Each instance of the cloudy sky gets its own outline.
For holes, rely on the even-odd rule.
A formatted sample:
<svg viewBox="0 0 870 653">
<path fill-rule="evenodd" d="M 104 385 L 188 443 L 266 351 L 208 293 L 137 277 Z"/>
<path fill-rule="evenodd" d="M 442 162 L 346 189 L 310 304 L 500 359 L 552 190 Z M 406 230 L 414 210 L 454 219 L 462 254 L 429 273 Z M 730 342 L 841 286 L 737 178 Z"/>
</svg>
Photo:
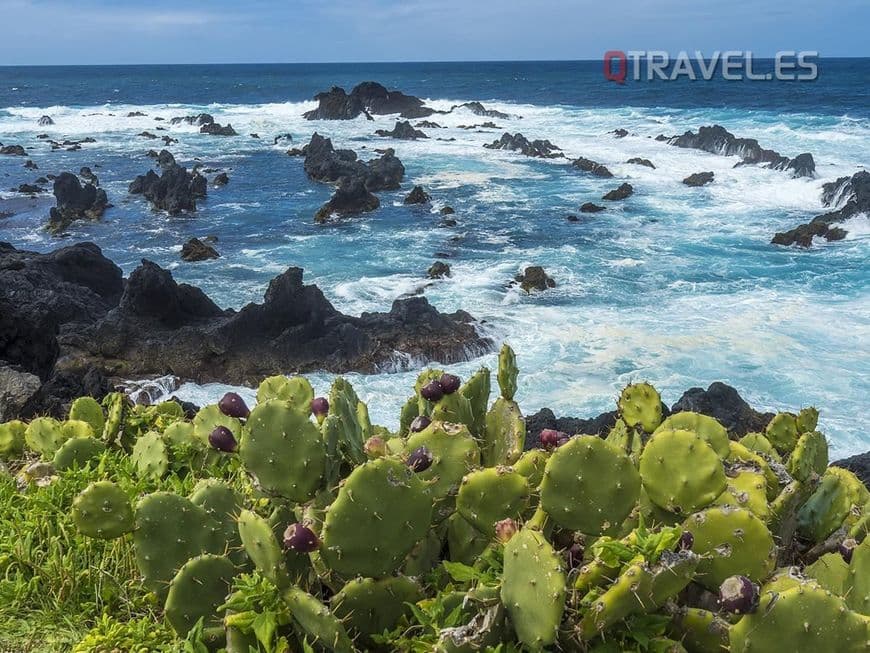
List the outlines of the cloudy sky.
<svg viewBox="0 0 870 653">
<path fill-rule="evenodd" d="M 817 50 L 823 56 L 870 56 L 870 0 L 724 0 L 716 3 L 699 0 L 624 0 L 620 2 L 579 0 L 215 0 L 183 3 L 173 0 L 0 0 L 0 13 L 6 26 L 0 44 L 0 65 L 43 64 L 405 61 L 597 59 L 608 49 L 686 51 L 748 50 L 768 56 L 779 50 Z"/>
</svg>

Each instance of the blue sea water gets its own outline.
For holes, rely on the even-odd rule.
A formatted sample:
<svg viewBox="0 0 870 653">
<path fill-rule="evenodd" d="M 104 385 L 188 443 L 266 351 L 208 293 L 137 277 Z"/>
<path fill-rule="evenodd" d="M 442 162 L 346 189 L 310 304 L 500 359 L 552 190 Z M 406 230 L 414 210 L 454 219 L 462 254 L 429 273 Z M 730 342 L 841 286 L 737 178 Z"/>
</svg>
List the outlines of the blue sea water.
<svg viewBox="0 0 870 653">
<path fill-rule="evenodd" d="M 42 252 L 76 240 L 93 240 L 128 273 L 145 257 L 171 269 L 178 280 L 200 285 L 221 305 L 237 307 L 260 299 L 270 278 L 296 264 L 341 311 L 387 310 L 395 298 L 425 286 L 425 270 L 438 257 L 452 264 L 453 277 L 424 287 L 427 298 L 442 310 L 465 309 L 483 321 L 487 333 L 516 347 L 522 372 L 518 398 L 527 413 L 547 404 L 560 414 L 590 416 L 611 408 L 622 385 L 641 378 L 653 382 L 670 404 L 687 388 L 721 380 L 733 384 L 755 407 L 773 410 L 818 406 L 837 455 L 867 450 L 866 415 L 870 393 L 870 267 L 868 263 L 870 224 L 866 216 L 851 220 L 847 240 L 803 250 L 770 246 L 770 235 L 821 213 L 821 184 L 870 165 L 870 60 L 821 60 L 815 82 L 631 81 L 622 86 L 604 80 L 599 62 L 264 65 L 0 68 L 0 142 L 24 144 L 40 170 L 25 170 L 20 157 L 0 157 L 0 187 L 10 189 L 46 173 L 91 166 L 114 205 L 100 224 L 78 224 L 64 240 L 40 232 L 52 200 L 23 201 L 4 191 L 1 211 L 14 206 L 17 214 L 0 220 L 0 240 Z M 402 191 L 382 194 L 378 212 L 329 226 L 314 225 L 313 215 L 332 190 L 305 178 L 300 159 L 286 156 L 287 144 L 272 145 L 275 134 L 290 133 L 299 147 L 316 131 L 368 158 L 377 147 L 394 147 L 408 170 Z M 376 129 L 392 127 L 395 117 L 339 122 L 305 121 L 300 114 L 315 106 L 311 96 L 336 84 L 348 88 L 367 79 L 420 96 L 437 109 L 472 100 L 516 116 L 482 132 L 459 128 L 488 120 L 463 111 L 430 118 L 444 126 L 422 142 L 387 141 L 373 135 Z M 182 164 L 227 169 L 230 185 L 210 192 L 196 214 L 173 218 L 151 211 L 141 198 L 127 195 L 127 183 L 152 165 L 144 153 L 160 144 L 137 136 L 143 129 L 180 140 L 170 148 Z M 819 171 L 816 179 L 791 179 L 785 173 L 735 165 L 736 159 L 670 147 L 653 139 L 714 123 L 790 156 L 812 151 Z M 571 157 L 584 156 L 606 164 L 617 177 L 606 181 L 571 170 L 563 161 L 540 161 L 482 147 L 507 131 L 551 140 Z M 415 373 L 350 375 L 377 421 L 393 427 Z M 528 264 L 542 264 L 558 283 L 554 290 L 528 296 L 506 286 L 516 273 Z M 192 265 L 179 261 L 180 245 L 191 236 L 217 235 L 221 259 Z M 233 138 L 207 137 L 188 125 L 169 126 L 169 118 L 205 111 L 241 134 Z M 634 197 L 590 218 L 577 209 L 627 180 L 636 188 Z M 54 151 L 35 137 L 42 132 L 55 139 L 95 137 L 78 152 Z M 422 184 L 435 199 L 431 210 L 403 206 L 402 197 L 415 184 Z M 186 384 L 179 394 L 200 402 L 215 400 L 225 388 Z M 691 190 L 680 182 L 686 175 L 714 170 L 715 183 Z M 440 228 L 440 207 L 455 207 L 456 228 Z M 450 368 L 462 375 L 495 360 L 490 356 Z M 630 157 L 650 158 L 656 170 L 624 163 Z M 314 382 L 325 392 L 331 376 L 318 373 Z M 632 132 L 623 140 L 606 133 L 618 127 Z M 53 127 L 36 126 L 44 113 L 55 119 Z M 568 213 L 582 215 L 578 223 L 564 220 Z"/>
</svg>

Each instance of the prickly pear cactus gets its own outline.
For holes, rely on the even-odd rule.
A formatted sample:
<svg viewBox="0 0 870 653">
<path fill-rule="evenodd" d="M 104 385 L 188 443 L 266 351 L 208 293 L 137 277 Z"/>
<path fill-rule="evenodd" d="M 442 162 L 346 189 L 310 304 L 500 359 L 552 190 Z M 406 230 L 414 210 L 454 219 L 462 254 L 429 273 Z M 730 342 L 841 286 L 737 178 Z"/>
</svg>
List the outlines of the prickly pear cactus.
<svg viewBox="0 0 870 653">
<path fill-rule="evenodd" d="M 126 448 L 132 444 L 124 435 L 123 429 L 125 417 L 129 407 L 129 403 L 127 397 L 122 393 L 115 392 L 107 395 L 103 400 L 103 404 L 106 414 L 102 438 L 108 445 L 113 445 Z"/>
<path fill-rule="evenodd" d="M 458 512 L 470 523 L 483 533 L 493 535 L 496 522 L 508 518 L 518 518 L 528 505 L 530 492 L 528 481 L 524 476 L 506 467 L 496 467 L 476 470 L 467 475 L 461 482 L 456 502 Z"/>
<path fill-rule="evenodd" d="M 473 435 L 478 438 L 483 437 L 491 387 L 491 374 L 489 368 L 483 367 L 469 377 L 460 388 L 458 392 L 470 402 L 471 411 L 473 419 L 470 429 Z"/>
<path fill-rule="evenodd" d="M 135 529 L 133 535 L 136 561 L 147 587 L 161 598 L 165 597 L 169 583 L 183 564 L 192 558 L 207 553 L 221 554 L 226 545 L 220 535 L 220 528 L 206 511 L 185 498 L 168 492 L 157 492 L 141 498 L 135 510 Z"/>
<path fill-rule="evenodd" d="M 790 413 L 778 413 L 770 422 L 766 428 L 765 435 L 778 452 L 784 455 L 789 454 L 794 448 L 797 442 L 799 436 L 796 416 Z"/>
<path fill-rule="evenodd" d="M 27 425 L 20 421 L 15 420 L 0 424 L 0 458 L 12 457 L 23 452 L 25 443 L 25 436 L 27 429 Z"/>
<path fill-rule="evenodd" d="M 849 587 L 850 566 L 843 558 L 841 554 L 839 552 L 825 554 L 804 569 L 804 574 L 807 578 L 815 581 L 822 588 L 839 596 L 847 596 L 851 597 L 852 593 L 846 594 Z M 851 606 L 857 610 L 857 606 Z"/>
<path fill-rule="evenodd" d="M 257 403 L 260 404 L 275 399 L 289 402 L 294 410 L 309 416 L 311 409 L 311 403 L 314 398 L 314 389 L 306 378 L 300 376 L 290 377 L 279 375 L 267 378 L 259 386 L 257 392 Z"/>
<path fill-rule="evenodd" d="M 107 481 L 99 481 L 91 484 L 74 499 L 72 509 L 73 522 L 81 533 L 87 536 L 102 539 L 115 539 L 133 530 L 134 524 L 133 511 L 128 497 L 124 491 L 114 483 Z"/>
<path fill-rule="evenodd" d="M 239 454 L 248 471 L 254 475 L 263 491 L 301 503 L 313 497 L 320 486 L 325 473 L 326 457 L 326 448 L 318 428 L 308 417 L 293 409 L 286 401 L 272 400 L 259 405 L 252 411 L 242 432 Z"/>
<path fill-rule="evenodd" d="M 25 435 L 25 441 L 28 447 L 38 453 L 45 459 L 51 459 L 67 438 L 64 433 L 60 422 L 50 417 L 38 417 L 31 421 L 26 430 Z"/>
<path fill-rule="evenodd" d="M 380 634 L 393 629 L 402 617 L 410 613 L 409 604 L 414 604 L 424 598 L 420 587 L 413 579 L 402 576 L 376 580 L 368 578 L 360 578 L 349 581 L 331 600 L 331 605 L 334 615 L 353 633 L 367 636 Z"/>
<path fill-rule="evenodd" d="M 757 651 L 793 651 L 797 653 L 816 653 L 820 651 L 841 653 L 866 650 L 868 639 L 867 623 L 866 619 L 848 609 L 843 600 L 818 587 L 806 584 L 779 592 L 762 592 L 759 608 L 753 613 L 744 616 L 730 628 L 730 652 L 735 653 L 751 653 Z"/>
<path fill-rule="evenodd" d="M 763 455 L 776 462 L 781 462 L 781 457 L 768 438 L 764 435 L 760 433 L 748 433 L 739 440 L 740 444 L 749 449 Z"/>
<path fill-rule="evenodd" d="M 220 426 L 225 427 L 231 431 L 236 439 L 239 440 L 242 430 L 242 424 L 240 420 L 223 414 L 217 405 L 209 405 L 200 409 L 193 420 L 194 435 L 204 447 L 210 448 L 209 437 L 214 430 Z"/>
<path fill-rule="evenodd" d="M 604 630 L 634 613 L 647 610 L 646 605 L 652 592 L 652 572 L 641 562 L 634 562 L 625 568 L 614 583 L 589 606 L 583 615 L 578 627 L 581 638 L 588 640 L 594 638 Z"/>
<path fill-rule="evenodd" d="M 476 442 L 465 426 L 438 422 L 432 422 L 428 427 L 417 433 L 411 434 L 406 443 L 406 450 L 413 451 L 421 447 L 426 447 L 434 459 L 429 468 L 418 474 L 419 478 L 428 483 L 428 490 L 434 502 L 434 513 L 436 521 L 442 521 L 452 514 L 455 504 L 455 497 L 463 477 L 480 464 L 480 452 Z"/>
<path fill-rule="evenodd" d="M 517 379 L 519 370 L 517 366 L 515 353 L 510 346 L 504 344 L 499 353 L 497 378 L 502 398 L 508 401 L 513 400 L 517 390 Z"/>
<path fill-rule="evenodd" d="M 161 479 L 168 471 L 170 462 L 168 448 L 161 434 L 153 431 L 142 436 L 135 442 L 131 455 L 131 459 L 140 477 L 154 479 Z"/>
<path fill-rule="evenodd" d="M 343 459 L 354 465 L 362 464 L 367 459 L 364 449 L 364 444 L 367 438 L 364 427 L 360 424 L 358 409 L 360 401 L 355 391 L 350 383 L 341 377 L 337 377 L 332 385 L 329 396 L 329 417 L 334 416 L 338 421 L 339 429 L 338 451 Z"/>
<path fill-rule="evenodd" d="M 561 559 L 541 533 L 525 527 L 508 541 L 504 550 L 504 569 L 501 590 L 501 599 L 509 615 L 519 641 L 534 651 L 541 651 L 555 642 L 564 611 L 567 580 L 562 567 Z"/>
<path fill-rule="evenodd" d="M 605 440 L 609 444 L 629 456 L 633 464 L 637 467 L 639 463 L 639 459 L 643 446 L 643 442 L 640 433 L 635 429 L 630 427 L 621 419 L 617 419 L 616 422 L 609 432 Z"/>
<path fill-rule="evenodd" d="M 796 424 L 799 435 L 816 430 L 818 424 L 819 412 L 815 407 L 808 407 L 801 410 L 796 417 Z"/>
<path fill-rule="evenodd" d="M 237 526 L 237 519 L 244 506 L 244 497 L 227 483 L 213 478 L 199 480 L 189 498 L 193 504 L 202 508 L 214 520 L 221 530 L 221 537 L 226 545 L 226 554 L 234 564 L 242 565 L 246 558 Z"/>
<path fill-rule="evenodd" d="M 847 580 L 844 584 L 844 595 L 849 606 L 855 611 L 870 618 L 870 539 L 865 539 L 859 546 L 854 549 L 849 567 Z"/>
<path fill-rule="evenodd" d="M 818 542 L 823 540 L 840 526 L 846 518 L 853 505 L 852 497 L 846 484 L 837 474 L 825 473 L 815 491 L 800 508 L 797 513 L 797 525 L 798 531 L 810 540 Z"/>
<path fill-rule="evenodd" d="M 729 471 L 726 489 L 716 500 L 713 505 L 745 508 L 765 522 L 769 521 L 771 515 L 766 492 L 767 484 L 763 474 L 754 467 L 737 467 Z"/>
<path fill-rule="evenodd" d="M 512 466 L 514 470 L 528 479 L 530 488 L 533 492 L 539 488 L 544 477 L 547 463 L 550 457 L 550 452 L 540 449 L 530 449 L 522 454 L 518 460 Z"/>
<path fill-rule="evenodd" d="M 518 460 L 523 451 L 526 435 L 526 428 L 524 419 L 518 405 L 513 401 L 498 397 L 485 418 L 485 428 L 482 446 L 482 457 L 484 466 L 511 465 Z"/>
<path fill-rule="evenodd" d="M 337 497 L 327 510 L 321 533 L 322 546 L 321 551 L 322 558 L 331 569 L 347 576 L 361 575 L 376 578 L 385 576 L 398 568 L 404 558 L 426 533 L 431 520 L 433 501 L 424 483 L 410 468 L 398 461 L 387 458 L 381 458 L 361 464 L 351 473 L 340 488 Z"/>
<path fill-rule="evenodd" d="M 70 407 L 69 416 L 69 420 L 79 420 L 87 422 L 92 427 L 94 436 L 102 436 L 105 426 L 105 417 L 102 406 L 93 398 L 88 396 L 84 396 L 74 400 Z"/>
<path fill-rule="evenodd" d="M 787 469 L 791 476 L 801 482 L 805 482 L 814 476 L 821 476 L 825 471 L 828 465 L 828 445 L 824 436 L 816 431 L 804 432 L 799 438 L 788 460 Z"/>
<path fill-rule="evenodd" d="M 205 627 L 223 626 L 223 614 L 218 612 L 218 608 L 224 604 L 231 588 L 232 580 L 236 573 L 236 568 L 228 558 L 218 555 L 206 554 L 192 558 L 183 565 L 170 583 L 165 606 L 165 615 L 171 626 L 180 637 L 185 637 L 201 618 Z"/>
<path fill-rule="evenodd" d="M 433 404 L 431 414 L 431 420 L 464 425 L 470 429 L 474 427 L 474 416 L 470 400 L 457 391 L 451 394 L 446 394 L 439 400 Z"/>
<path fill-rule="evenodd" d="M 772 535 L 764 523 L 747 509 L 724 506 L 709 508 L 693 515 L 686 520 L 684 528 L 693 534 L 694 540 L 692 550 L 702 556 L 696 580 L 709 589 L 716 591 L 726 578 L 735 575 L 745 575 L 758 584 L 773 571 L 776 559 L 776 549 Z"/>
<path fill-rule="evenodd" d="M 764 456 L 746 447 L 739 442 L 729 441 L 730 453 L 726 461 L 726 469 L 730 469 L 735 466 L 740 467 L 752 468 L 763 475 L 765 482 L 765 492 L 768 500 L 773 501 L 780 492 L 780 477 L 772 468 Z"/>
<path fill-rule="evenodd" d="M 400 412 L 400 424 L 398 436 L 405 437 L 410 433 L 410 426 L 414 419 L 420 415 L 418 398 L 415 394 L 407 400 Z"/>
<path fill-rule="evenodd" d="M 668 626 L 668 633 L 676 639 L 682 642 L 687 651 L 694 653 L 706 653 L 710 651 L 726 651 L 729 647 L 729 624 L 714 613 L 700 608 L 682 607 L 674 610 L 671 615 L 671 620 Z"/>
<path fill-rule="evenodd" d="M 629 426 L 639 426 L 648 433 L 652 433 L 658 428 L 662 421 L 662 408 L 660 394 L 648 383 L 629 384 L 623 391 L 618 402 L 618 407 L 621 419 Z"/>
<path fill-rule="evenodd" d="M 80 468 L 97 459 L 105 452 L 106 448 L 103 442 L 92 437 L 80 437 L 67 440 L 57 451 L 53 459 L 53 465 L 58 471 L 62 471 L 78 467 Z"/>
<path fill-rule="evenodd" d="M 596 436 L 577 436 L 555 450 L 548 461 L 540 488 L 541 506 L 559 526 L 572 530 L 578 530 L 589 535 L 598 535 L 621 523 L 631 512 L 638 500 L 641 484 L 640 476 L 628 456 Z"/>
<path fill-rule="evenodd" d="M 266 519 L 249 510 L 242 510 L 238 518 L 238 531 L 241 542 L 248 556 L 263 576 L 279 588 L 283 589 L 290 586 L 291 580 L 285 562 L 284 555 L 272 529 Z"/>
<path fill-rule="evenodd" d="M 492 535 L 482 533 L 458 513 L 454 513 L 446 520 L 447 528 L 447 542 L 450 554 L 450 560 L 463 563 L 470 566 L 474 563 L 487 547 L 492 539 Z"/>
<path fill-rule="evenodd" d="M 680 412 L 670 416 L 663 421 L 657 430 L 685 430 L 693 432 L 705 440 L 723 460 L 728 457 L 730 450 L 727 430 L 715 419 L 706 415 L 693 412 Z"/>
<path fill-rule="evenodd" d="M 354 648 L 342 622 L 331 613 L 327 607 L 314 597 L 300 589 L 292 586 L 283 594 L 283 598 L 289 609 L 294 621 L 302 631 L 308 640 L 312 643 L 334 653 L 353 653 Z"/>
<path fill-rule="evenodd" d="M 677 431 L 659 431 L 651 437 L 641 455 L 639 468 L 644 487 L 650 500 L 659 507 L 677 514 L 687 514 L 712 503 L 726 487 L 726 479 L 722 461 L 706 440 L 691 432 L 677 429 Z"/>
</svg>

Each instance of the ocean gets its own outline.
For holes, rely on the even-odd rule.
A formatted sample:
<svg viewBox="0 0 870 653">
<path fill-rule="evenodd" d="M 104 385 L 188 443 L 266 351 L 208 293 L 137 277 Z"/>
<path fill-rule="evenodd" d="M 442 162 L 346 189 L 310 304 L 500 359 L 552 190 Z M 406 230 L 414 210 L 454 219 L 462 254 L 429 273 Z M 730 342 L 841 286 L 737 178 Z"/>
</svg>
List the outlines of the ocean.
<svg viewBox="0 0 870 653">
<path fill-rule="evenodd" d="M 384 310 L 399 296 L 421 290 L 441 310 L 465 309 L 481 320 L 486 333 L 515 347 L 521 372 L 518 401 L 528 414 L 547 405 L 558 414 L 587 417 L 612 408 L 624 384 L 648 379 L 670 405 L 685 389 L 721 380 L 735 386 L 755 408 L 777 411 L 815 405 L 821 409 L 820 428 L 831 437 L 834 457 L 868 449 L 865 416 L 870 395 L 870 222 L 865 215 L 849 221 L 847 239 L 802 250 L 770 245 L 771 236 L 822 213 L 821 184 L 870 166 L 870 59 L 822 60 L 814 82 L 653 81 L 618 85 L 603 79 L 600 62 L 46 67 L 0 67 L 0 143 L 24 145 L 40 170 L 26 170 L 21 157 L 0 156 L 0 185 L 7 190 L 45 174 L 91 167 L 114 205 L 99 223 L 79 223 L 62 239 L 41 232 L 52 198 L 21 202 L 14 193 L 0 191 L 0 203 L 18 212 L 0 220 L 0 240 L 42 252 L 76 241 L 93 240 L 129 274 L 144 257 L 172 270 L 177 280 L 201 286 L 221 306 L 236 307 L 261 299 L 268 281 L 291 265 L 304 267 L 306 282 L 317 284 L 338 309 L 348 313 Z M 333 189 L 306 179 L 300 158 L 286 156 L 287 143 L 272 145 L 275 135 L 289 133 L 298 148 L 316 131 L 368 158 L 375 148 L 393 147 L 408 171 L 401 191 L 382 193 L 379 211 L 325 226 L 314 224 L 313 216 Z M 463 110 L 430 118 L 446 128 L 425 130 L 431 138 L 412 142 L 380 139 L 374 129 L 392 129 L 395 115 L 346 122 L 303 120 L 302 113 L 316 106 L 312 96 L 337 84 L 349 88 L 367 79 L 419 96 L 439 110 L 474 99 L 515 117 L 494 120 L 501 129 L 460 129 L 489 120 Z M 169 148 L 180 162 L 228 170 L 230 184 L 210 191 L 195 214 L 173 217 L 151 211 L 142 198 L 127 195 L 128 183 L 152 165 L 145 152 L 161 144 L 136 135 L 145 130 L 180 140 Z M 788 156 L 811 151 L 817 163 L 816 179 L 792 179 L 785 173 L 748 166 L 733 168 L 736 159 L 676 148 L 653 139 L 716 123 Z M 377 422 L 393 427 L 417 371 L 349 376 Z M 564 160 L 538 160 L 482 147 L 507 131 L 553 141 L 571 158 L 581 156 L 604 163 L 617 177 L 603 180 L 571 169 Z M 526 265 L 542 265 L 557 282 L 556 288 L 528 296 L 507 284 Z M 233 125 L 239 137 L 203 136 L 191 125 L 169 125 L 169 118 L 201 112 Z M 180 261 L 180 247 L 189 237 L 217 236 L 221 259 L 193 264 Z M 635 186 L 635 196 L 589 217 L 577 209 L 625 181 Z M 177 395 L 199 403 L 215 401 L 227 386 L 184 384 Z M 78 151 L 52 150 L 35 136 L 43 132 L 56 139 L 96 138 Z M 417 183 L 433 196 L 432 210 L 405 207 L 402 197 Z M 427 285 L 426 270 L 437 257 L 450 263 L 453 277 Z M 680 180 L 698 171 L 715 171 L 714 184 L 690 189 Z M 449 368 L 462 377 L 496 360 L 492 355 Z M 439 208 L 455 207 L 456 227 L 440 227 Z M 315 388 L 326 393 L 332 375 L 314 374 Z M 631 156 L 651 159 L 654 169 L 624 163 Z M 607 133 L 619 127 L 631 133 L 621 140 Z M 52 116 L 54 126 L 37 126 L 41 115 Z"/>
</svg>

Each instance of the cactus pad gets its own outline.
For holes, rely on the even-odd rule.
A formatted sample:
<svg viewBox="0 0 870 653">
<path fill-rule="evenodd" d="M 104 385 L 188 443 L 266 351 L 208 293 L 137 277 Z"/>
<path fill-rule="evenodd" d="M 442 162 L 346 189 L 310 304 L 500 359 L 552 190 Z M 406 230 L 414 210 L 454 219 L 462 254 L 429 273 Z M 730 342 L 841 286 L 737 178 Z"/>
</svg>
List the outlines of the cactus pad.
<svg viewBox="0 0 870 653">
<path fill-rule="evenodd" d="M 413 604 L 423 598 L 422 592 L 418 584 L 410 578 L 400 576 L 378 580 L 363 578 L 351 580 L 331 599 L 332 611 L 351 631 L 365 636 L 379 634 L 386 630 L 392 630 L 403 616 L 410 613 L 408 603 Z"/>
<path fill-rule="evenodd" d="M 485 426 L 482 447 L 482 457 L 484 466 L 511 465 L 522 455 L 525 442 L 526 430 L 525 421 L 517 404 L 513 401 L 498 397 L 485 417 Z"/>
<path fill-rule="evenodd" d="M 527 478 L 507 467 L 479 469 L 468 474 L 462 481 L 457 498 L 457 510 L 465 519 L 483 533 L 494 537 L 495 523 L 506 518 L 518 518 L 528 505 L 530 490 Z"/>
<path fill-rule="evenodd" d="M 84 467 L 87 463 L 100 457 L 106 449 L 103 442 L 92 437 L 81 437 L 68 440 L 58 449 L 53 459 L 53 466 L 59 471 L 61 471 L 75 467 Z"/>
<path fill-rule="evenodd" d="M 180 637 L 185 637 L 201 618 L 206 628 L 223 625 L 223 616 L 217 609 L 223 605 L 230 590 L 236 570 L 230 559 L 209 553 L 191 559 L 182 566 L 170 583 L 165 606 L 165 615 L 171 626 Z"/>
<path fill-rule="evenodd" d="M 15 420 L 0 424 L 0 458 L 13 456 L 22 452 L 24 448 L 27 425 L 20 421 Z"/>
<path fill-rule="evenodd" d="M 638 501 L 641 483 L 640 476 L 628 456 L 596 436 L 577 436 L 554 451 L 549 459 L 540 488 L 541 506 L 559 526 L 591 535 L 598 535 L 623 521 Z"/>
<path fill-rule="evenodd" d="M 693 412 L 679 412 L 670 416 L 661 423 L 657 430 L 687 430 L 693 432 L 707 441 L 720 457 L 724 460 L 730 453 L 728 433 L 726 429 L 715 419 L 709 416 Z"/>
<path fill-rule="evenodd" d="M 482 533 L 457 512 L 447 518 L 447 541 L 450 554 L 450 560 L 460 562 L 467 565 L 472 565 L 486 548 L 492 539 L 491 535 Z"/>
<path fill-rule="evenodd" d="M 748 433 L 739 440 L 739 443 L 750 450 L 763 455 L 776 462 L 781 462 L 781 457 L 777 451 L 765 435 L 758 433 Z"/>
<path fill-rule="evenodd" d="M 497 379 L 500 390 L 501 396 L 505 399 L 509 401 L 513 400 L 517 390 L 517 379 L 519 371 L 517 366 L 515 353 L 511 347 L 505 344 L 501 348 L 498 359 L 498 368 Z"/>
<path fill-rule="evenodd" d="M 300 376 L 288 378 L 282 375 L 278 375 L 263 380 L 258 388 L 256 397 L 258 405 L 274 399 L 289 402 L 295 411 L 310 415 L 311 403 L 314 398 L 314 391 L 309 381 L 305 378 Z"/>
<path fill-rule="evenodd" d="M 865 539 L 859 546 L 854 549 L 849 567 L 848 578 L 846 582 L 844 595 L 849 606 L 855 611 L 870 618 L 870 539 Z"/>
<path fill-rule="evenodd" d="M 817 582 L 820 587 L 840 596 L 846 596 L 846 591 L 849 585 L 849 579 L 850 567 L 839 553 L 828 553 L 823 555 L 812 564 L 806 567 L 803 572 L 806 577 Z M 856 610 L 858 606 L 853 606 Z"/>
<path fill-rule="evenodd" d="M 529 483 L 530 488 L 533 492 L 538 489 L 544 477 L 546 466 L 551 453 L 541 449 L 530 449 L 522 454 L 515 464 L 512 465 L 514 470 L 527 478 Z"/>
<path fill-rule="evenodd" d="M 238 441 L 242 430 L 242 424 L 238 419 L 224 415 L 216 404 L 202 407 L 193 419 L 194 435 L 204 447 L 210 447 L 209 441 L 209 437 L 217 426 L 223 426 L 230 430 Z"/>
<path fill-rule="evenodd" d="M 102 406 L 93 398 L 88 396 L 84 396 L 74 400 L 70 407 L 69 416 L 69 420 L 78 420 L 87 422 L 91 426 L 94 435 L 98 437 L 102 435 L 105 427 L 105 417 Z"/>
<path fill-rule="evenodd" d="M 131 459 L 136 468 L 138 474 L 143 478 L 159 479 L 165 475 L 169 468 L 169 454 L 168 449 L 160 433 L 151 431 L 137 439 L 132 450 Z"/>
<path fill-rule="evenodd" d="M 797 425 L 797 421 L 795 415 L 788 413 L 779 413 L 770 421 L 765 431 L 765 436 L 778 451 L 783 454 L 788 454 L 794 449 L 799 435 Z"/>
<path fill-rule="evenodd" d="M 334 653 L 354 653 L 353 645 L 341 621 L 332 614 L 327 607 L 314 597 L 300 589 L 292 586 L 283 595 L 284 601 L 288 607 L 295 623 L 299 626 L 306 638 L 311 638 L 316 645 Z"/>
<path fill-rule="evenodd" d="M 253 473 L 263 491 L 302 503 L 313 497 L 320 485 L 325 472 L 326 449 L 319 430 L 308 417 L 293 409 L 287 402 L 280 400 L 271 400 L 257 406 L 251 413 L 242 434 L 239 451 L 241 458 L 249 472 Z"/>
<path fill-rule="evenodd" d="M 279 588 L 283 589 L 289 587 L 290 579 L 286 566 L 283 553 L 271 526 L 266 519 L 249 510 L 243 510 L 238 519 L 238 531 L 240 539 L 248 556 L 263 576 Z"/>
<path fill-rule="evenodd" d="M 818 424 L 819 412 L 815 407 L 808 407 L 801 410 L 796 417 L 796 423 L 798 434 L 802 434 L 816 430 Z"/>
<path fill-rule="evenodd" d="M 504 569 L 501 590 L 501 599 L 510 617 L 519 640 L 532 650 L 540 650 L 554 644 L 563 614 L 567 582 L 560 558 L 540 532 L 525 527 L 506 543 L 504 553 Z"/>
<path fill-rule="evenodd" d="M 652 433 L 660 426 L 662 419 L 662 408 L 660 395 L 648 382 L 628 385 L 622 392 L 618 404 L 619 411 L 621 419 L 629 426 L 639 426 L 648 433 Z"/>
<path fill-rule="evenodd" d="M 473 423 L 470 430 L 475 437 L 482 437 L 485 429 L 485 422 L 491 389 L 491 374 L 489 368 L 483 367 L 470 377 L 460 388 L 458 392 L 469 401 L 473 418 Z"/>
<path fill-rule="evenodd" d="M 853 505 L 849 490 L 838 475 L 826 473 L 813 493 L 800 508 L 797 513 L 797 526 L 800 533 L 815 542 L 822 541 L 843 523 Z"/>
<path fill-rule="evenodd" d="M 25 439 L 27 446 L 43 456 L 44 459 L 51 459 L 67 438 L 63 432 L 61 423 L 53 418 L 47 417 L 38 417 L 31 421 L 26 430 L 25 435 Z"/>
<path fill-rule="evenodd" d="M 824 473 L 828 465 L 828 445 L 824 436 L 817 431 L 809 431 L 804 433 L 799 438 L 788 460 L 787 469 L 790 475 L 798 481 L 807 482 L 813 475 L 820 476 Z"/>
<path fill-rule="evenodd" d="M 134 525 L 133 511 L 128 497 L 124 491 L 114 483 L 107 481 L 99 481 L 91 484 L 74 499 L 72 507 L 72 515 L 73 521 L 79 531 L 86 536 L 102 539 L 114 539 L 132 530 Z"/>
<path fill-rule="evenodd" d="M 240 493 L 224 482 L 217 479 L 210 478 L 199 481 L 193 490 L 189 498 L 193 504 L 202 508 L 217 524 L 221 531 L 221 537 L 225 543 L 228 557 L 236 564 L 242 564 L 245 558 L 237 525 L 237 519 L 244 506 L 244 500 Z"/>
<path fill-rule="evenodd" d="M 660 431 L 653 435 L 642 452 L 639 468 L 644 487 L 651 501 L 659 507 L 674 513 L 687 514 L 712 503 L 726 487 L 726 479 L 722 463 L 718 455 L 704 439 L 691 432 L 679 430 L 675 431 Z"/>
<path fill-rule="evenodd" d="M 694 540 L 692 550 L 702 556 L 696 580 L 709 589 L 716 590 L 727 577 L 734 575 L 744 575 L 757 583 L 765 579 L 774 568 L 776 551 L 772 535 L 763 522 L 747 509 L 727 507 L 710 508 L 689 517 L 683 527 L 692 533 Z"/>
<path fill-rule="evenodd" d="M 404 558 L 425 535 L 431 519 L 432 500 L 423 481 L 403 463 L 387 458 L 381 458 L 360 465 L 351 473 L 340 488 L 337 497 L 327 510 L 321 533 L 322 544 L 321 555 L 328 566 L 339 573 L 349 576 L 360 575 L 378 578 L 387 575 L 398 567 Z"/>
</svg>

